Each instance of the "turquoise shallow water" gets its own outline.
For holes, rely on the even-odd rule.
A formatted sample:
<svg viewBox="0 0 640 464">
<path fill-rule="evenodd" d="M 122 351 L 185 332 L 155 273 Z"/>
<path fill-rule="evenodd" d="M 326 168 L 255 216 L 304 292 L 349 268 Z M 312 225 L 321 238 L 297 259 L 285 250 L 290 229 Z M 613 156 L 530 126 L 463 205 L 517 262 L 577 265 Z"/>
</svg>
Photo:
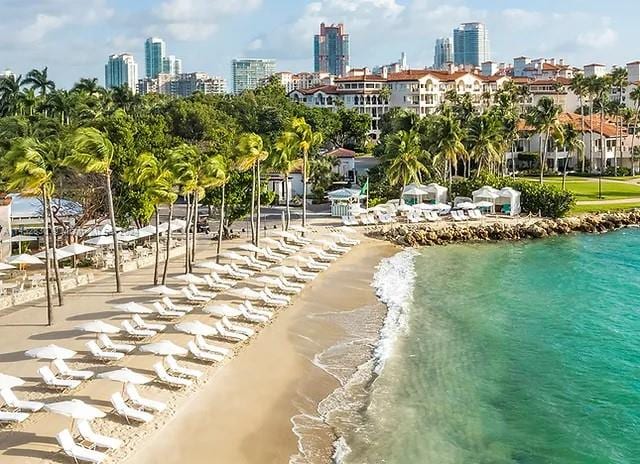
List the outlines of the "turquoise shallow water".
<svg viewBox="0 0 640 464">
<path fill-rule="evenodd" d="M 464 245 L 421 250 L 415 258 L 416 281 L 405 332 L 399 336 L 380 376 L 370 388 L 370 403 L 342 422 L 341 433 L 351 451 L 343 461 L 347 463 L 441 464 L 502 463 L 616 464 L 640 462 L 640 229 L 630 229 L 602 235 L 582 235 L 511 244 Z"/>
</svg>

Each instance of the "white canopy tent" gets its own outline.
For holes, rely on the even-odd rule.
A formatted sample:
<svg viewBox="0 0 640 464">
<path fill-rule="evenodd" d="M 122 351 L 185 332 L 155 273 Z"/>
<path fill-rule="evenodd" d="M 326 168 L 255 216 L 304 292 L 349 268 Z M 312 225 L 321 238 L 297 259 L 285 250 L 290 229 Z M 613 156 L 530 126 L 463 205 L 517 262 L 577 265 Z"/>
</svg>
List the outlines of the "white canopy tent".
<svg viewBox="0 0 640 464">
<path fill-rule="evenodd" d="M 500 191 L 494 187 L 488 186 L 484 186 L 479 189 L 472 192 L 473 199 L 473 203 L 487 202 L 492 204 L 489 210 L 491 213 L 495 213 L 496 200 L 500 197 Z"/>
<path fill-rule="evenodd" d="M 448 188 L 435 183 L 431 183 L 426 186 L 425 190 L 429 193 L 428 194 L 427 199 L 435 204 L 443 204 L 447 203 Z"/>
<path fill-rule="evenodd" d="M 521 193 L 518 191 L 509 187 L 506 187 L 499 191 L 499 197 L 495 200 L 495 204 L 501 206 L 501 212 L 508 215 L 513 216 L 519 215 L 521 211 L 520 199 Z"/>
<path fill-rule="evenodd" d="M 360 201 L 367 196 L 362 195 L 358 189 L 353 189 L 343 188 L 328 193 L 327 196 L 331 203 L 331 217 L 339 217 L 351 215 L 351 209 L 352 205 L 356 205 L 360 206 Z"/>
<path fill-rule="evenodd" d="M 429 192 L 425 186 L 415 183 L 404 186 L 401 196 L 403 203 L 408 205 L 412 205 L 422 203 L 425 198 L 429 195 Z"/>
</svg>

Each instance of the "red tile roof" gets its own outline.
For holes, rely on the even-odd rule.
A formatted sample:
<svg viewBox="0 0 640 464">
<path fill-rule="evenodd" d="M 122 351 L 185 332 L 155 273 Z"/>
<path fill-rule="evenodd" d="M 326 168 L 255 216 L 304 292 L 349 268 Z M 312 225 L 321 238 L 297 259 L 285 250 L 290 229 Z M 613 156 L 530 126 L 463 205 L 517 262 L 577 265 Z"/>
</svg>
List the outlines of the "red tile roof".
<svg viewBox="0 0 640 464">
<path fill-rule="evenodd" d="M 592 120 L 593 126 L 591 126 L 591 119 L 589 115 L 583 117 L 579 114 L 573 113 L 561 113 L 559 116 L 559 121 L 563 124 L 571 124 L 576 130 L 581 131 L 583 126 L 582 120 L 584 119 L 584 128 L 585 132 L 589 131 L 591 127 L 594 133 L 600 134 L 600 126 L 601 120 L 600 115 L 594 113 Z M 603 128 L 602 132 L 605 137 L 610 138 L 616 137 L 618 133 L 618 129 L 615 124 L 610 123 L 605 117 L 602 127 Z M 518 123 L 518 131 L 534 132 L 534 128 L 527 124 L 526 120 L 522 119 Z M 623 127 L 623 137 L 627 135 L 626 131 Z"/>
<path fill-rule="evenodd" d="M 335 80 L 336 83 L 349 82 L 354 82 L 377 81 L 386 81 L 386 79 L 381 76 L 372 74 L 365 75 L 349 76 L 337 78 Z"/>
<path fill-rule="evenodd" d="M 336 85 L 322 85 L 311 88 L 294 90 L 293 92 L 297 91 L 304 95 L 312 95 L 316 93 L 321 92 L 328 94 L 338 94 Z"/>
<path fill-rule="evenodd" d="M 352 158 L 356 157 L 356 152 L 345 148 L 340 147 L 326 153 L 326 156 L 331 156 L 337 158 Z"/>
</svg>

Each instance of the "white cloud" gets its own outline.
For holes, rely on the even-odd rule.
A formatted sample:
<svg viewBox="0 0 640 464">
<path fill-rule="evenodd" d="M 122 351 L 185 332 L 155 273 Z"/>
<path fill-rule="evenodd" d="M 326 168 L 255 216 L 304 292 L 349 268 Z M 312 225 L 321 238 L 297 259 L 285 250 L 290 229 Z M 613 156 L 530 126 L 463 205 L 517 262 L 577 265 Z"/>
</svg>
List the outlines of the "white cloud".
<svg viewBox="0 0 640 464">
<path fill-rule="evenodd" d="M 71 21 L 69 16 L 59 16 L 43 14 L 37 14 L 34 21 L 22 29 L 18 35 L 18 39 L 22 42 L 33 43 L 37 42 L 43 39 L 48 33 L 60 28 Z"/>
<path fill-rule="evenodd" d="M 576 39 L 577 44 L 594 49 L 605 49 L 614 45 L 617 41 L 617 35 L 616 31 L 609 27 L 605 27 L 600 30 L 595 30 L 579 33 Z"/>
</svg>

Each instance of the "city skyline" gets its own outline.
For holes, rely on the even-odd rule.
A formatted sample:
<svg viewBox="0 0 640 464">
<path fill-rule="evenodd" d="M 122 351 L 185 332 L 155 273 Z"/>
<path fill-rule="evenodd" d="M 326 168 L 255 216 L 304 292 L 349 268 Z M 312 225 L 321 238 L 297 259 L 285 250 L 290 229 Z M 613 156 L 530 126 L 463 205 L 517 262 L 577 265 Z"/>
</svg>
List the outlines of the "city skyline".
<svg viewBox="0 0 640 464">
<path fill-rule="evenodd" d="M 573 1 L 560 4 L 542 0 L 532 9 L 523 1 L 510 2 L 509 8 L 484 4 L 478 0 L 459 1 L 443 4 L 422 0 L 355 0 L 347 4 L 333 0 L 321 0 L 316 2 L 249 0 L 238 0 L 232 4 L 199 0 L 169 0 L 159 3 L 143 0 L 133 5 L 122 0 L 67 0 L 63 11 L 60 7 L 61 0 L 34 0 L 26 6 L 14 0 L 0 4 L 0 12 L 6 20 L 0 27 L 0 70 L 7 68 L 23 74 L 32 68 L 49 66 L 51 76 L 66 87 L 81 77 L 101 77 L 106 56 L 117 53 L 132 53 L 142 68 L 145 38 L 156 35 L 171 43 L 171 53 L 183 59 L 189 71 L 202 71 L 230 78 L 229 62 L 234 58 L 251 57 L 277 59 L 279 70 L 304 71 L 313 69 L 313 38 L 322 20 L 328 24 L 343 22 L 351 36 L 351 63 L 352 67 L 373 66 L 391 61 L 403 50 L 410 56 L 412 67 L 430 66 L 433 62 L 433 44 L 436 38 L 449 36 L 452 29 L 462 22 L 483 21 L 490 31 L 492 60 L 510 62 L 515 56 L 562 56 L 570 63 L 579 67 L 592 61 L 622 65 L 639 57 L 624 44 L 633 43 L 632 15 L 624 14 L 625 6 L 635 7 L 629 0 L 606 5 L 583 5 Z M 75 52 L 69 60 L 68 53 L 72 48 Z"/>
</svg>

